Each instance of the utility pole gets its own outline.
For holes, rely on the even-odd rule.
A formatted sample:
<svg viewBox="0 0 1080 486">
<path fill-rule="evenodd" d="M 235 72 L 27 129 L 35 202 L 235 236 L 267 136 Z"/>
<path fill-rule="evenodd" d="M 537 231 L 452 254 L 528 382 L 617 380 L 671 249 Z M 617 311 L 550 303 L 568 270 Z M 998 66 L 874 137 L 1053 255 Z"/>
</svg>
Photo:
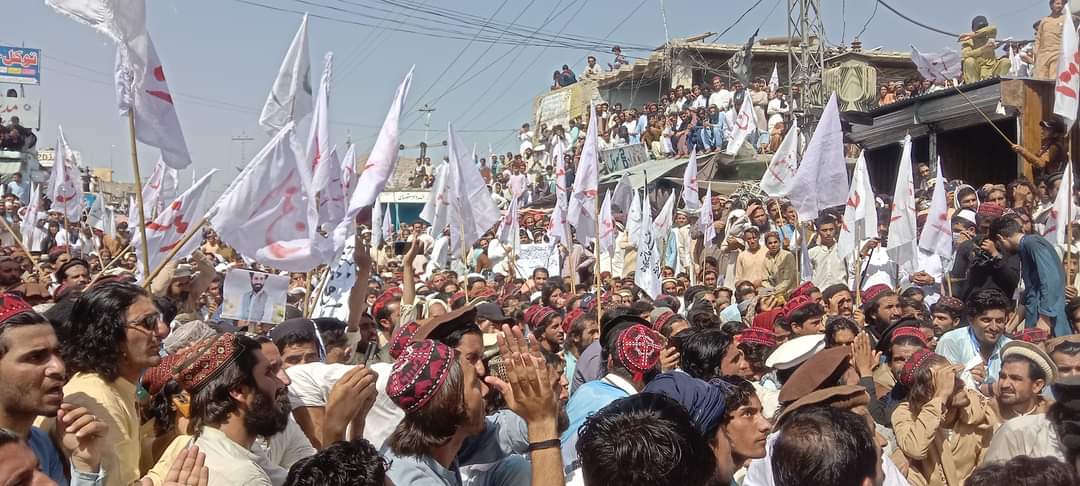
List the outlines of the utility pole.
<svg viewBox="0 0 1080 486">
<path fill-rule="evenodd" d="M 804 133 L 812 133 L 821 110 L 828 96 L 822 93 L 822 73 L 824 69 L 824 45 L 825 39 L 823 22 L 820 15 L 820 0 L 787 0 L 788 12 L 788 22 L 787 31 L 789 39 L 788 50 L 788 93 L 793 95 L 795 86 L 799 88 L 799 98 L 792 97 L 798 104 L 798 112 L 793 114 L 800 117 L 799 124 Z"/>
<path fill-rule="evenodd" d="M 425 128 L 424 141 L 425 145 L 427 145 L 430 126 L 430 122 L 432 114 L 436 109 L 434 107 L 430 107 L 425 103 L 424 106 L 416 111 L 423 113 L 426 117 L 425 122 Z"/>
<path fill-rule="evenodd" d="M 246 133 L 243 129 L 240 136 L 235 136 L 231 138 L 231 141 L 240 143 L 240 166 L 242 167 L 247 164 L 246 155 L 246 143 L 254 140 L 252 137 L 246 136 Z"/>
</svg>

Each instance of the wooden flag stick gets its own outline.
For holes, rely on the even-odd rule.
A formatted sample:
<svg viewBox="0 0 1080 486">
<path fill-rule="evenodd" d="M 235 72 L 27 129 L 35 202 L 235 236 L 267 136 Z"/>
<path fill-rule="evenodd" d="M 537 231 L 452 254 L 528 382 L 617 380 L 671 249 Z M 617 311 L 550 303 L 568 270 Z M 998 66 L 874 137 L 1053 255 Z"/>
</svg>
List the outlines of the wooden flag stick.
<svg viewBox="0 0 1080 486">
<path fill-rule="evenodd" d="M 138 218 L 139 230 L 141 238 L 141 249 L 143 256 L 143 265 L 144 275 L 151 275 L 149 260 L 148 244 L 146 233 L 146 226 L 140 169 L 139 165 L 135 132 L 134 111 L 132 107 L 128 112 L 128 121 L 131 155 L 133 167 L 133 175 L 135 186 L 136 200 L 138 212 Z M 154 276 L 160 272 L 160 268 L 154 272 Z M 149 277 L 146 282 L 148 288 L 148 282 L 154 277 Z"/>
<path fill-rule="evenodd" d="M 315 295 L 308 295 L 306 300 L 307 304 L 305 306 L 305 316 L 310 318 L 315 309 L 319 297 L 325 289 L 326 286 L 329 279 L 328 277 L 331 269 L 328 264 L 326 268 L 322 273 L 322 276 L 316 291 Z"/>
<path fill-rule="evenodd" d="M 127 245 L 104 266 L 99 273 L 95 275 L 87 287 L 91 286 L 103 275 L 105 271 L 109 269 L 124 256 L 124 254 L 132 248 L 130 243 Z"/>
<path fill-rule="evenodd" d="M 594 268 L 596 287 L 595 299 L 597 310 L 597 323 L 601 322 L 601 317 L 602 313 L 601 306 L 602 282 L 600 274 L 601 232 L 601 215 L 599 193 L 597 193 L 595 204 L 596 208 L 596 245 L 594 249 L 594 259 L 595 263 Z"/>
<path fill-rule="evenodd" d="M 974 103 L 964 92 L 959 89 L 959 87 L 954 85 L 953 89 L 963 97 L 967 103 L 973 107 L 986 121 L 991 126 L 1010 146 L 1014 144 L 1014 142 L 998 128 L 990 118 L 977 106 Z"/>
<path fill-rule="evenodd" d="M 203 217 L 198 222 L 172 249 L 160 265 L 159 265 L 150 273 L 143 283 L 143 288 L 149 288 L 151 283 L 169 263 L 189 241 L 192 237 L 201 232 L 202 227 L 207 223 L 207 218 Z M 148 266 L 148 258 L 146 261 Z M 145 240 L 143 244 L 145 245 Z"/>
<path fill-rule="evenodd" d="M 36 269 L 37 266 L 37 262 L 32 255 L 20 236 L 23 236 L 20 234 L 16 234 L 5 218 L 0 218 L 0 222 L 2 222 L 4 227 L 7 232 L 11 234 L 21 248 L 26 254 Z"/>
</svg>

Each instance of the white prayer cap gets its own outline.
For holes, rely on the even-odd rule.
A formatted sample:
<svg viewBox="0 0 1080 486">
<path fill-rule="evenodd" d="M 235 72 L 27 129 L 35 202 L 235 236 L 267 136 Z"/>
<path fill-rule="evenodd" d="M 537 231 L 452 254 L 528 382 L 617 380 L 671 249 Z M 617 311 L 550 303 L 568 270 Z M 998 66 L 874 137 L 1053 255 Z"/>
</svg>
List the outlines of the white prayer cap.
<svg viewBox="0 0 1080 486">
<path fill-rule="evenodd" d="M 765 366 L 779 370 L 785 370 L 794 368 L 807 360 L 825 347 L 824 334 L 813 334 L 794 338 L 787 341 L 776 348 L 766 361 Z"/>
<path fill-rule="evenodd" d="M 968 209 L 964 209 L 957 212 L 955 216 L 970 222 L 972 225 L 976 224 L 975 216 L 976 216 L 974 211 Z"/>
</svg>

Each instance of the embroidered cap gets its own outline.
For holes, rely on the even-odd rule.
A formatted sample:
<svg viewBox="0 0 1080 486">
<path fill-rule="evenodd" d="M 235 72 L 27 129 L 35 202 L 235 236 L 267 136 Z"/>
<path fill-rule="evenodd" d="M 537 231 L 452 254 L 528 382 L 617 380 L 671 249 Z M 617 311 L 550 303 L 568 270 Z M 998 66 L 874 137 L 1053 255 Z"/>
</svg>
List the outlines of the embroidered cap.
<svg viewBox="0 0 1080 486">
<path fill-rule="evenodd" d="M 5 293 L 0 296 L 0 327 L 2 327 L 13 317 L 29 312 L 33 312 L 33 308 L 19 296 L 9 293 Z"/>
<path fill-rule="evenodd" d="M 912 355 L 903 367 L 899 377 L 900 383 L 909 387 L 913 384 L 916 373 L 923 368 L 925 364 L 930 358 L 938 355 L 927 349 L 923 349 L 918 351 Z"/>
<path fill-rule="evenodd" d="M 386 392 L 390 399 L 407 413 L 415 412 L 425 406 L 446 381 L 452 365 L 458 357 L 456 351 L 445 344 L 430 340 L 424 340 L 410 344 L 395 361 L 387 383 Z"/>
<path fill-rule="evenodd" d="M 239 344 L 236 334 L 227 333 L 199 344 L 192 350 L 190 354 L 173 368 L 175 378 L 182 388 L 193 395 L 212 379 L 219 374 L 240 355 L 244 348 Z"/>
<path fill-rule="evenodd" d="M 664 345 L 664 338 L 658 333 L 643 325 L 636 324 L 627 328 L 620 333 L 616 341 L 615 350 L 620 362 L 631 372 L 635 381 L 643 381 L 645 373 L 655 368 L 659 362 L 660 352 Z"/>
</svg>

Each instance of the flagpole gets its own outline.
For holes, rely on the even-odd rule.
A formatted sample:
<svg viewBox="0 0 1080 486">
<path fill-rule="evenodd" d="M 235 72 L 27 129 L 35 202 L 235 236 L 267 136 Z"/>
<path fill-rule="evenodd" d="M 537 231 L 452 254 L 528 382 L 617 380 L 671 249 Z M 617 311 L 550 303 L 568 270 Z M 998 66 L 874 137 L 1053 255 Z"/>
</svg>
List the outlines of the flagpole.
<svg viewBox="0 0 1080 486">
<path fill-rule="evenodd" d="M 188 242 L 192 237 L 201 232 L 201 228 L 209 221 L 204 216 L 172 249 L 160 265 L 155 268 L 152 273 L 148 273 L 148 277 L 143 283 L 143 288 L 149 288 L 152 282 L 168 264 L 180 251 Z M 145 263 L 148 267 L 148 258 Z M 143 246 L 146 244 L 144 239 Z"/>
<path fill-rule="evenodd" d="M 137 151 L 134 116 L 134 108 L 129 108 L 128 113 L 128 120 L 130 144 L 136 200 L 138 209 L 138 220 L 141 239 L 141 248 L 143 255 L 143 273 L 148 277 L 144 284 L 145 287 L 149 287 L 149 283 L 152 278 L 150 273 L 148 245 L 146 233 L 146 225 L 142 190 L 142 186 L 140 170 Z M 156 276 L 157 272 L 153 275 Z"/>
<path fill-rule="evenodd" d="M 594 249 L 594 257 L 595 263 L 594 268 L 596 287 L 597 322 L 601 322 L 602 308 L 601 300 L 602 286 L 600 272 L 600 261 L 601 245 L 600 241 L 601 235 L 601 215 L 599 193 L 597 192 L 595 203 L 596 211 L 596 245 Z M 610 200 L 609 202 L 609 210 L 610 208 Z"/>
<path fill-rule="evenodd" d="M 1013 145 L 1015 143 L 998 128 L 988 116 L 976 105 L 973 102 L 964 92 L 959 89 L 959 87 L 954 85 L 953 89 L 963 97 L 967 103 L 973 107 L 986 121 L 1009 145 Z"/>
<path fill-rule="evenodd" d="M 306 308 L 305 315 L 310 318 L 311 314 L 314 310 L 317 303 L 323 292 L 328 281 L 328 277 L 331 268 L 328 264 L 322 275 L 319 285 L 315 294 L 310 296 L 305 300 L 309 303 L 305 306 Z"/>
<path fill-rule="evenodd" d="M 0 217 L 0 223 L 2 223 L 7 232 L 10 233 L 17 242 L 21 249 L 25 252 L 27 256 L 35 267 L 37 267 L 37 261 L 33 257 L 29 250 L 26 246 L 22 239 L 21 234 L 17 235 L 6 220 L 5 218 Z M 66 219 L 66 214 L 64 215 L 65 219 Z"/>
<path fill-rule="evenodd" d="M 117 261 L 121 259 L 124 254 L 131 248 L 131 244 L 129 243 L 111 259 L 109 263 L 103 267 L 99 273 L 95 275 L 87 286 L 90 287 L 103 275 L 105 271 L 112 267 Z"/>
<path fill-rule="evenodd" d="M 468 261 L 468 251 L 465 244 L 465 227 L 463 217 L 462 217 L 460 222 L 461 236 L 461 243 L 462 261 L 466 275 L 464 288 L 465 302 L 468 303 L 469 299 L 469 284 L 467 276 L 469 272 Z"/>
</svg>

